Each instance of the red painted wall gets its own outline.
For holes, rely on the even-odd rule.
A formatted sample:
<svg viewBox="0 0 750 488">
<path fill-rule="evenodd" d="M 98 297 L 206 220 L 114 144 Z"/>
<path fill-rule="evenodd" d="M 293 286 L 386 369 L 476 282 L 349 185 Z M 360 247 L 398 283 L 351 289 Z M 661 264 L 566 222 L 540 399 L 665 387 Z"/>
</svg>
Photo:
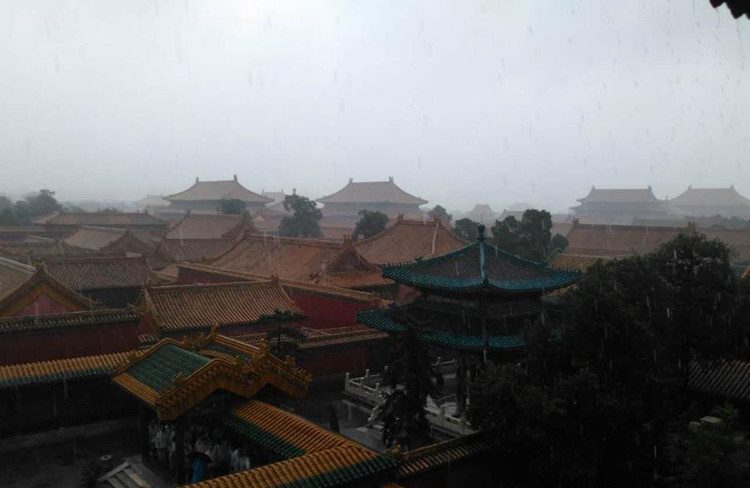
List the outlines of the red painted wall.
<svg viewBox="0 0 750 488">
<path fill-rule="evenodd" d="M 138 337 L 139 331 L 138 322 L 132 323 L 110 324 L 98 326 L 74 327 L 62 329 L 44 329 L 35 331 L 6 333 L 0 335 L 0 365 L 68 358 L 91 355 L 96 355 L 131 350 L 138 347 Z"/>
<path fill-rule="evenodd" d="M 290 296 L 307 317 L 298 325 L 315 329 L 321 329 L 352 326 L 356 324 L 356 312 L 373 307 L 370 304 L 341 297 L 335 297 L 302 290 L 295 290 L 290 293 Z M 208 272 L 180 268 L 178 282 L 183 284 L 198 283 L 213 283 L 234 281 L 229 277 L 224 277 Z"/>
<path fill-rule="evenodd" d="M 30 303 L 25 307 L 19 310 L 14 316 L 24 316 L 45 315 L 63 313 L 75 311 L 55 301 L 47 295 L 42 293 L 38 296 Z"/>
<path fill-rule="evenodd" d="M 355 301 L 350 301 L 340 298 L 294 290 L 289 295 L 303 312 L 307 318 L 300 323 L 301 326 L 317 329 L 322 329 L 352 326 L 356 325 L 356 313 L 361 310 L 372 308 L 371 304 Z"/>
</svg>

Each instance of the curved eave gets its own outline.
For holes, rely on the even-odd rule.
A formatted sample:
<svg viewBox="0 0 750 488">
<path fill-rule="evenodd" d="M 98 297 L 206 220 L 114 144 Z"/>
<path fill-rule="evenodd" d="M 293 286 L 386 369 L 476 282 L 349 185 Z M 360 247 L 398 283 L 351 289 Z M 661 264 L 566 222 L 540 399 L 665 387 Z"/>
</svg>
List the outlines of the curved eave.
<svg viewBox="0 0 750 488">
<path fill-rule="evenodd" d="M 435 330 L 420 331 L 420 336 L 427 341 L 441 347 L 458 350 L 481 351 L 486 348 L 491 351 L 508 351 L 523 348 L 526 344 L 524 338 L 518 335 L 498 336 L 489 336 L 485 345 L 481 336 L 473 336 Z M 387 313 L 375 310 L 366 310 L 357 313 L 357 322 L 375 329 L 394 334 L 399 334 L 405 330 L 405 326 L 391 318 Z"/>
<path fill-rule="evenodd" d="M 484 291 L 493 293 L 506 294 L 546 293 L 572 285 L 580 279 L 580 272 L 560 272 L 551 277 L 543 279 L 511 281 L 471 279 L 452 279 L 441 277 L 401 271 L 385 268 L 383 272 L 383 276 L 398 282 L 419 288 L 451 292 L 480 292 Z"/>
</svg>

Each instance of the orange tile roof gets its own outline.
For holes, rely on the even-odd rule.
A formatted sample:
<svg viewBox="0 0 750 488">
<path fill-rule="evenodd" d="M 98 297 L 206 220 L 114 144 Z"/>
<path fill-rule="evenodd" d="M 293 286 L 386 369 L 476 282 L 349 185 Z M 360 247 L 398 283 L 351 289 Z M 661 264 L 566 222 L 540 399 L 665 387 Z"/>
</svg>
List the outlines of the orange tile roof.
<svg viewBox="0 0 750 488">
<path fill-rule="evenodd" d="M 395 223 L 382 232 L 372 237 L 354 243 L 355 248 L 369 261 L 380 265 L 401 263 L 413 261 L 419 258 L 431 257 L 444 254 L 464 247 L 469 244 L 458 236 L 439 219 L 435 219 L 424 221 L 398 218 Z"/>
<path fill-rule="evenodd" d="M 86 310 L 94 308 L 95 304 L 94 302 L 64 285 L 49 275 L 43 267 L 37 269 L 35 273 L 20 285 L 0 299 L 0 316 L 7 316 L 12 315 L 29 303 L 42 291 L 46 294 L 51 296 L 54 300 L 76 310 Z"/>
<path fill-rule="evenodd" d="M 9 259 L 0 257 L 0 299 L 10 293 L 28 279 L 35 271 L 34 267 Z"/>
<path fill-rule="evenodd" d="M 79 290 L 139 287 L 143 286 L 152 279 L 152 270 L 145 257 L 81 257 L 79 258 L 61 258 L 45 260 L 42 265 L 46 272 L 58 281 L 72 289 Z"/>
<path fill-rule="evenodd" d="M 302 292 L 313 293 L 347 300 L 373 304 L 373 308 L 386 307 L 387 301 L 381 299 L 373 293 L 309 282 L 286 279 L 280 279 L 281 285 L 287 290 L 293 292 L 297 291 Z M 188 263 L 178 264 L 178 268 L 212 274 L 224 278 L 231 278 L 237 281 L 241 280 L 254 281 L 266 281 L 275 278 L 270 275 L 265 275 L 218 268 L 204 264 Z"/>
<path fill-rule="evenodd" d="M 345 445 L 294 458 L 198 483 L 189 486 L 193 488 L 269 488 L 298 486 L 308 488 L 330 488 L 349 485 L 382 476 L 393 467 L 393 462 L 365 448 L 354 445 Z"/>
<path fill-rule="evenodd" d="M 263 402 L 255 400 L 251 400 L 232 410 L 230 425 L 239 431 L 248 426 L 257 434 L 271 439 L 275 439 L 280 448 L 279 454 L 283 456 L 287 450 L 284 446 L 294 447 L 299 454 L 310 453 L 341 446 L 354 444 L 351 440 L 332 432 L 303 418 Z"/>
<path fill-rule="evenodd" d="M 573 254 L 607 256 L 617 256 L 642 255 L 651 252 L 680 233 L 698 232 L 705 235 L 710 239 L 717 239 L 725 243 L 736 252 L 735 259 L 744 260 L 750 259 L 750 229 L 704 228 L 696 229 L 691 225 L 684 227 L 631 226 L 625 225 L 601 225 L 576 223 L 567 236 L 569 242 L 568 253 Z"/>
<path fill-rule="evenodd" d="M 358 253 L 350 242 L 338 243 L 320 240 L 272 237 L 252 235 L 240 240 L 231 250 L 206 263 L 213 267 L 262 275 L 276 275 L 283 279 L 321 283 L 330 285 L 356 288 L 388 285 L 392 283 L 382 277 L 379 269 Z"/>
<path fill-rule="evenodd" d="M 408 479 L 432 471 L 460 463 L 489 450 L 490 444 L 479 433 L 453 439 L 419 448 L 405 453 L 399 457 L 400 465 L 397 472 L 398 480 Z"/>
<path fill-rule="evenodd" d="M 124 228 L 131 227 L 151 227 L 158 229 L 166 227 L 166 223 L 147 213 L 112 213 L 90 212 L 56 212 L 34 220 L 34 224 L 45 225 L 54 225 L 77 226 L 86 225 L 91 226 Z"/>
<path fill-rule="evenodd" d="M 92 327 L 113 324 L 137 324 L 141 318 L 133 309 L 98 309 L 54 314 L 31 316 L 16 316 L 0 318 L 0 334 L 53 329 Z"/>
<path fill-rule="evenodd" d="M 224 326 L 253 324 L 274 316 L 277 311 L 299 317 L 303 314 L 277 281 L 246 282 L 147 287 L 143 293 L 142 306 L 159 330 L 169 332 L 210 327 L 214 325 Z"/>
<path fill-rule="evenodd" d="M 607 256 L 594 256 L 575 254 L 565 252 L 559 254 L 554 257 L 550 264 L 550 267 L 555 269 L 573 271 L 580 271 L 585 272 L 594 264 L 598 262 L 608 261 L 614 258 Z"/>
<path fill-rule="evenodd" d="M 392 177 L 387 181 L 361 182 L 355 182 L 351 178 L 346 186 L 333 194 L 317 199 L 318 202 L 326 204 L 335 203 L 390 203 L 414 205 L 421 205 L 428 202 L 425 200 L 414 196 L 406 192 L 397 186 Z"/>
<path fill-rule="evenodd" d="M 26 363 L 4 366 L 0 366 L 0 389 L 10 388 L 35 384 L 50 383 L 95 377 L 101 377 L 108 376 L 121 365 L 125 363 L 130 355 L 139 353 L 131 351 L 115 353 L 39 362 Z"/>
<path fill-rule="evenodd" d="M 214 258 L 228 251 L 233 246 L 235 241 L 228 239 L 165 239 L 160 244 L 157 253 L 157 258 L 165 262 L 169 262 L 202 261 Z"/>
<path fill-rule="evenodd" d="M 235 238 L 244 232 L 257 233 L 249 218 L 243 214 L 232 215 L 212 214 L 188 214 L 181 220 L 170 228 L 165 235 L 165 239 L 226 239 Z"/>
<path fill-rule="evenodd" d="M 100 227 L 82 226 L 63 241 L 65 245 L 91 251 L 115 251 L 130 252 L 144 254 L 150 253 L 156 247 L 152 243 L 138 237 L 130 231 L 125 229 L 120 229 Z"/>
<path fill-rule="evenodd" d="M 249 190 L 240 184 L 235 177 L 233 180 L 206 181 L 200 181 L 196 178 L 195 183 L 189 188 L 181 192 L 164 197 L 164 199 L 171 202 L 212 201 L 218 201 L 226 199 L 238 199 L 247 203 L 269 203 L 274 201 L 270 198 L 260 195 Z"/>
</svg>

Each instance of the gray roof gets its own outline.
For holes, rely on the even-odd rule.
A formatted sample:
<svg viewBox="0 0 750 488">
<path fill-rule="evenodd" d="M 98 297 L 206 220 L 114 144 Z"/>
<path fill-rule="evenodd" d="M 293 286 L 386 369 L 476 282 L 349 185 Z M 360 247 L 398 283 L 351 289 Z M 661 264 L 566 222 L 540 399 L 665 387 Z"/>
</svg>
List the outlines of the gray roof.
<svg viewBox="0 0 750 488">
<path fill-rule="evenodd" d="M 219 201 L 225 199 L 237 199 L 247 203 L 260 203 L 265 204 L 274 201 L 269 198 L 251 191 L 241 185 L 236 178 L 232 180 L 210 181 L 201 181 L 197 180 L 191 187 L 184 191 L 164 197 L 167 201 L 174 202 L 207 201 Z"/>
<path fill-rule="evenodd" d="M 317 200 L 321 203 L 389 203 L 421 205 L 427 203 L 427 201 L 403 191 L 394 182 L 392 177 L 387 181 L 363 182 L 354 182 L 351 178 L 346 186 L 337 192 Z"/>
<path fill-rule="evenodd" d="M 687 190 L 670 201 L 670 204 L 677 206 L 723 206 L 732 207 L 737 206 L 750 207 L 750 200 L 739 193 L 731 186 L 727 188 L 696 188 L 688 187 Z"/>
</svg>

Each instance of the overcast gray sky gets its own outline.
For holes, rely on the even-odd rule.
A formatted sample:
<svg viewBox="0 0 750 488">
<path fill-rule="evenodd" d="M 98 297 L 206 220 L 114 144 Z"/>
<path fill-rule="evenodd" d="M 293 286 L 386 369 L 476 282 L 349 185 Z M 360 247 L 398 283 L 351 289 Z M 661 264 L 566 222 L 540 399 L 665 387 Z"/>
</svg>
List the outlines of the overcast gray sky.
<svg viewBox="0 0 750 488">
<path fill-rule="evenodd" d="M 238 177 L 249 189 L 293 189 L 316 198 L 341 188 L 350 176 L 361 181 L 394 178 L 403 189 L 452 209 L 469 209 L 474 202 L 487 202 L 498 208 L 518 200 L 557 210 L 568 208 L 594 184 L 600 187 L 644 187 L 651 184 L 659 197 L 675 196 L 687 186 L 735 186 L 750 196 L 750 21 L 733 19 L 725 8 L 714 11 L 707 0 L 573 1 L 302 0 L 297 1 L 199 0 L 0 0 L 0 192 L 15 194 L 48 186 L 63 199 L 139 199 L 147 193 L 167 194 L 187 188 L 197 175 L 206 180 Z"/>
</svg>

